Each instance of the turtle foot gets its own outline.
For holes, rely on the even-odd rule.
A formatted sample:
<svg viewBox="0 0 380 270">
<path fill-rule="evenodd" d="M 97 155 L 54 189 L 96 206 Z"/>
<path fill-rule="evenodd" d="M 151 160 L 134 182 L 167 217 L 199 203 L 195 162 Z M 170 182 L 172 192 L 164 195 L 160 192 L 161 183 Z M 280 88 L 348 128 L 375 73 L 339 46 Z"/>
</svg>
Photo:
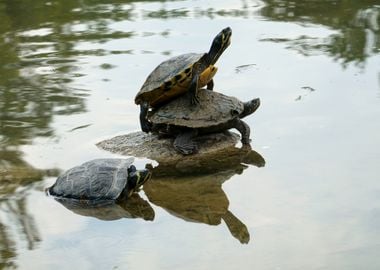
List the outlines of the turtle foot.
<svg viewBox="0 0 380 270">
<path fill-rule="evenodd" d="M 196 96 L 192 96 L 191 101 L 191 105 L 193 105 L 194 106 L 199 104 L 199 98 Z"/>
<path fill-rule="evenodd" d="M 185 155 L 189 155 L 194 154 L 198 152 L 198 148 L 196 146 L 194 147 L 190 147 L 186 148 L 182 147 L 176 147 L 176 150 L 182 154 Z"/>
<path fill-rule="evenodd" d="M 141 122 L 141 127 L 142 131 L 148 133 L 152 131 L 152 124 L 150 122 L 146 121 L 145 120 L 142 124 Z"/>
<path fill-rule="evenodd" d="M 174 141 L 173 145 L 176 150 L 180 153 L 184 155 L 189 155 L 198 152 L 198 146 L 196 142 L 193 139 L 196 134 L 196 130 L 192 130 L 194 131 L 185 132 L 178 135 Z"/>
</svg>

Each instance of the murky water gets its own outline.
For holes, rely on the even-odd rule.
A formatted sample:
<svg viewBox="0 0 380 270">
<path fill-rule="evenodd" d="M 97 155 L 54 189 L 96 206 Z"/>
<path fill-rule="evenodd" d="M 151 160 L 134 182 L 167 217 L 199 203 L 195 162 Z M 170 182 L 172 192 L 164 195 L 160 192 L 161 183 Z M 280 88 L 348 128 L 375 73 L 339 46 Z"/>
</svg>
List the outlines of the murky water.
<svg viewBox="0 0 380 270">
<path fill-rule="evenodd" d="M 304 1 L 292 0 L 234 1 L 230 0 L 190 1 L 88 1 L 0 0 L 0 268 L 39 269 L 231 269 L 379 269 L 380 231 L 380 6 L 378 1 Z M 133 100 L 145 78 L 156 65 L 169 57 L 182 53 L 207 51 L 214 35 L 227 25 L 233 29 L 233 42 L 217 63 L 219 70 L 215 79 L 215 89 L 243 100 L 260 97 L 263 106 L 246 120 L 253 130 L 252 147 L 265 161 L 265 167 L 249 165 L 197 177 L 167 178 L 153 180 L 125 206 L 96 213 L 71 210 L 44 194 L 44 189 L 53 183 L 60 172 L 94 158 L 115 156 L 97 148 L 95 142 L 139 129 L 138 109 Z M 137 165 L 142 166 L 149 161 L 137 159 Z"/>
</svg>

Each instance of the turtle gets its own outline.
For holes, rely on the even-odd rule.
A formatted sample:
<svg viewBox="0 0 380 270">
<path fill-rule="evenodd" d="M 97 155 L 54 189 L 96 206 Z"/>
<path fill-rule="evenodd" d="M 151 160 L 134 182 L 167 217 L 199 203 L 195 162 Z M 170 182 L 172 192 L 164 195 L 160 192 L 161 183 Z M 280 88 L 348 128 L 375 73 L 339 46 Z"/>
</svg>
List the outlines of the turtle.
<svg viewBox="0 0 380 270">
<path fill-rule="evenodd" d="M 214 65 L 220 56 L 229 45 L 231 41 L 232 31 L 230 27 L 226 27 L 221 32 L 216 35 L 208 52 L 206 53 L 189 53 L 176 56 L 164 61 L 155 68 L 146 79 L 135 98 L 136 105 L 140 105 L 140 123 L 142 131 L 147 132 L 151 132 L 151 124 L 146 120 L 149 108 L 157 108 L 171 100 L 187 92 L 191 93 L 190 98 L 191 104 L 195 105 L 199 103 L 198 89 L 207 85 L 208 90 L 212 90 L 214 86 L 213 77 L 218 70 Z"/>
<path fill-rule="evenodd" d="M 241 134 L 241 141 L 243 145 L 250 145 L 250 127 L 241 119 L 256 111 L 260 105 L 260 98 L 255 98 L 245 103 L 234 97 L 225 95 L 221 93 L 205 89 L 199 92 L 200 101 L 199 105 L 196 109 L 188 104 L 186 95 L 177 98 L 155 110 L 148 112 L 148 120 L 153 124 L 152 129 L 154 132 L 175 137 L 173 145 L 176 150 L 185 155 L 191 154 L 197 152 L 198 147 L 194 139 L 199 135 L 205 134 L 222 132 L 235 127 Z"/>
<path fill-rule="evenodd" d="M 96 159 L 86 162 L 79 166 L 74 167 L 68 170 L 57 178 L 56 182 L 47 190 L 48 194 L 58 198 L 79 200 L 94 205 L 106 202 L 114 202 L 125 199 L 131 196 L 133 192 L 137 191 L 151 176 L 150 170 L 145 169 L 141 170 L 137 170 L 133 164 L 133 158 L 126 159 L 114 158 L 109 159 Z"/>
</svg>

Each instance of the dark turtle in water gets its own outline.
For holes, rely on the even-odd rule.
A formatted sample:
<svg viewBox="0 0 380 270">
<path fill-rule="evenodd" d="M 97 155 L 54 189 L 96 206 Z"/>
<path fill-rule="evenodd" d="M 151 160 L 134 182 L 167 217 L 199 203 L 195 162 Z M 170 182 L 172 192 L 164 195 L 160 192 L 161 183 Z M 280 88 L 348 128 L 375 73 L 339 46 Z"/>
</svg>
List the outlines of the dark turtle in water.
<svg viewBox="0 0 380 270">
<path fill-rule="evenodd" d="M 151 174 L 148 169 L 137 170 L 133 164 L 133 158 L 129 159 L 96 159 L 70 169 L 56 179 L 56 183 L 47 190 L 49 194 L 58 198 L 77 199 L 75 200 L 87 201 L 91 203 L 110 201 L 114 201 L 130 197 L 132 193 L 136 191 L 150 178 Z"/>
<path fill-rule="evenodd" d="M 187 96 L 182 96 L 155 110 L 150 112 L 148 118 L 153 124 L 153 130 L 157 132 L 175 136 L 174 144 L 174 148 L 182 154 L 191 154 L 197 151 L 197 145 L 194 139 L 197 135 L 212 133 L 222 132 L 235 127 L 241 134 L 241 142 L 245 145 L 249 145 L 250 141 L 250 129 L 248 125 L 240 119 L 255 112 L 260 105 L 260 99 L 257 98 L 247 102 L 243 102 L 234 97 L 229 96 L 213 91 L 205 90 L 199 92 L 200 102 L 196 109 L 187 102 Z"/>
<path fill-rule="evenodd" d="M 214 65 L 220 56 L 230 44 L 232 32 L 231 28 L 227 27 L 220 32 L 214 39 L 210 49 L 208 53 L 191 53 L 179 55 L 169 59 L 163 62 L 155 68 L 147 78 L 140 90 L 135 97 L 135 103 L 140 106 L 140 123 L 142 131 L 147 132 L 151 131 L 151 126 L 147 118 L 147 113 L 150 108 L 157 108 L 168 101 L 172 100 L 186 92 L 190 92 L 190 99 L 192 104 L 199 103 L 198 89 L 207 85 L 208 90 L 212 90 L 214 84 L 212 79 L 218 69 Z"/>
</svg>

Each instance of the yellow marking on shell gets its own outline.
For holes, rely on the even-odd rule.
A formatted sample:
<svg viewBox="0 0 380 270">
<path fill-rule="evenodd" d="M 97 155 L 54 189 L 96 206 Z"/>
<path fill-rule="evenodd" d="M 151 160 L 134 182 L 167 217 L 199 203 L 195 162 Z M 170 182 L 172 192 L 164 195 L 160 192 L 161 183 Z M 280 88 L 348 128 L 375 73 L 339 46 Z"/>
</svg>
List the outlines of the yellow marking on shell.
<svg viewBox="0 0 380 270">
<path fill-rule="evenodd" d="M 170 100 L 187 92 L 188 91 L 191 77 L 191 68 L 187 68 L 185 71 L 173 77 L 170 81 L 163 83 L 160 89 L 160 94 L 157 95 L 157 98 L 151 101 L 150 104 L 153 107 L 163 104 Z M 199 78 L 198 85 L 199 88 L 206 86 L 208 82 L 210 82 L 213 77 L 217 71 L 217 67 L 211 65 L 202 72 Z"/>
</svg>

